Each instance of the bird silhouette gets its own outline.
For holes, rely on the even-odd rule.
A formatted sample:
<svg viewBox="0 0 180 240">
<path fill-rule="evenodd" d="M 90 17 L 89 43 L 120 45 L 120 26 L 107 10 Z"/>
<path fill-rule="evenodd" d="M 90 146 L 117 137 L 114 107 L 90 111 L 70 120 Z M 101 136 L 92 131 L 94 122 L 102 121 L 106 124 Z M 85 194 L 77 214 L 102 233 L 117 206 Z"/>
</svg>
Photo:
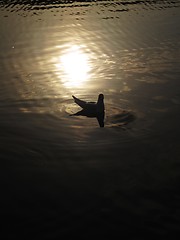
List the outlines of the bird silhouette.
<svg viewBox="0 0 180 240">
<path fill-rule="evenodd" d="M 104 127 L 105 108 L 104 103 L 104 96 L 103 94 L 99 94 L 97 102 L 87 102 L 77 98 L 78 97 L 73 96 L 74 102 L 82 108 L 82 110 L 78 111 L 78 112 L 71 115 L 72 116 L 84 116 L 92 118 L 97 118 L 98 122 L 100 127 Z"/>
</svg>

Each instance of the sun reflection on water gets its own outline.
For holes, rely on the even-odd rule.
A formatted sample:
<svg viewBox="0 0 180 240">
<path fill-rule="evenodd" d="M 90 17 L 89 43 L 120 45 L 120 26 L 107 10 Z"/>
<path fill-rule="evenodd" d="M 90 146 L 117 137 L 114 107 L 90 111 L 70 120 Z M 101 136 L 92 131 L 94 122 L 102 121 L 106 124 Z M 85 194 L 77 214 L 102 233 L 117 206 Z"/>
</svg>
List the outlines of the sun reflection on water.
<svg viewBox="0 0 180 240">
<path fill-rule="evenodd" d="M 61 55 L 58 59 L 56 64 L 55 65 L 57 69 L 59 77 L 60 77 L 62 82 L 64 86 L 69 88 L 74 87 L 79 87 L 83 85 L 89 78 L 91 68 L 88 54 L 84 52 L 82 47 L 77 45 L 72 45 L 67 49 L 66 49 L 65 53 Z"/>
</svg>

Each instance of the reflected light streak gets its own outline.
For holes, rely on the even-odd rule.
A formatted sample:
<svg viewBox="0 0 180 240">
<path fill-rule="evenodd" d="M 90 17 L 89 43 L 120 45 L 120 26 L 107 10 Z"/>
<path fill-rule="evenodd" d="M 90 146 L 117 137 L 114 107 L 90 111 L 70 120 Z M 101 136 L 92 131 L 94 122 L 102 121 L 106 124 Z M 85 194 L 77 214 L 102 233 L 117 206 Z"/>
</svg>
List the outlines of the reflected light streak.
<svg viewBox="0 0 180 240">
<path fill-rule="evenodd" d="M 82 85 L 86 81 L 89 79 L 90 66 L 88 58 L 88 55 L 82 51 L 82 50 L 79 46 L 75 45 L 73 45 L 73 46 L 68 49 L 67 49 L 66 53 L 60 56 L 56 65 L 56 66 L 59 72 L 60 70 L 61 75 L 61 79 L 63 79 L 63 84 L 67 87 L 78 87 Z"/>
</svg>

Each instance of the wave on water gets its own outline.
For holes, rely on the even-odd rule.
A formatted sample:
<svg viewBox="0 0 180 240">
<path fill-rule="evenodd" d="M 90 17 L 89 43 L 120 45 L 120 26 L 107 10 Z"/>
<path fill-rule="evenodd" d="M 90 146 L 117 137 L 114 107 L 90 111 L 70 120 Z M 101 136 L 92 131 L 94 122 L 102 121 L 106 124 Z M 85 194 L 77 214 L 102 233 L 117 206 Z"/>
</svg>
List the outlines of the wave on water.
<svg viewBox="0 0 180 240">
<path fill-rule="evenodd" d="M 43 114 L 48 115 L 60 121 L 64 121 L 68 126 L 75 126 L 81 128 L 91 128 L 98 127 L 98 123 L 90 124 L 91 120 L 84 116 L 70 116 L 81 109 L 81 108 L 70 99 L 65 100 L 59 99 L 44 98 L 42 99 L 36 99 L 22 100 L 10 102 L 10 101 L 0 105 L 0 109 L 4 116 L 7 116 L 8 113 L 21 114 L 19 113 L 26 114 Z M 105 127 L 109 128 L 114 127 L 122 127 L 135 120 L 135 115 L 130 109 L 121 108 L 110 103 L 106 103 Z"/>
<path fill-rule="evenodd" d="M 88 6 L 93 4 L 97 5 L 108 6 L 113 6 L 117 8 L 113 10 L 115 11 L 130 11 L 133 6 L 137 6 L 142 5 L 144 9 L 161 9 L 175 7 L 180 7 L 180 3 L 179 0 L 166 1 L 162 0 L 156 0 L 158 1 L 150 0 L 134 0 L 127 1 L 129 0 L 123 1 L 124 0 L 119 1 L 107 0 L 58 0 L 50 1 L 52 0 L 43 1 L 45 0 L 20 0 L 22 1 L 16 0 L 6 0 L 4 1 L 0 0 L 0 7 L 10 8 L 15 11 L 24 10 L 45 10 L 54 8 L 73 7 Z M 116 7 L 120 7 L 119 9 Z"/>
<path fill-rule="evenodd" d="M 83 116 L 69 116 L 77 111 L 81 108 L 75 104 L 72 99 L 63 99 L 59 98 L 57 99 L 45 98 L 43 99 L 33 99 L 18 101 L 10 102 L 3 106 L 1 106 L 2 120 L 5 123 L 7 123 L 8 116 L 11 116 L 11 121 L 19 123 L 19 119 L 24 122 L 31 121 L 29 128 L 32 128 L 32 124 L 36 128 L 41 129 L 43 126 L 44 132 L 50 131 L 56 135 L 57 129 L 61 129 L 61 137 L 63 136 L 68 139 L 69 134 L 79 141 L 83 140 L 85 136 L 89 136 L 92 134 L 99 134 L 99 127 L 98 122 L 96 118 L 90 118 Z M 126 101 L 122 99 L 117 103 L 112 102 L 108 100 L 106 101 L 105 106 L 106 110 L 105 115 L 105 127 L 103 131 L 100 131 L 103 134 L 108 134 L 108 139 L 112 137 L 112 142 L 119 141 L 119 134 L 121 134 L 121 142 L 130 141 L 135 138 L 144 138 L 148 137 L 151 130 L 153 124 L 152 119 L 145 115 L 140 110 L 136 109 L 129 105 Z M 109 143 L 107 139 L 100 138 L 99 141 L 103 144 Z"/>
</svg>

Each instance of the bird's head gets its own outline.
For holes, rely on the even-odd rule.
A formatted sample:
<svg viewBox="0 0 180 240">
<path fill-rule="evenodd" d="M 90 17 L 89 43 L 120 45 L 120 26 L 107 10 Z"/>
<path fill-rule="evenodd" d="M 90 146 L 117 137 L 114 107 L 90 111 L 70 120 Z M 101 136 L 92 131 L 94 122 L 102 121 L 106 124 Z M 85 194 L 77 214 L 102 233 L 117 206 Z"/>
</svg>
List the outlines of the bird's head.
<svg viewBox="0 0 180 240">
<path fill-rule="evenodd" d="M 101 101 L 101 103 L 104 99 L 104 95 L 103 94 L 99 94 L 98 98 L 98 102 Z"/>
</svg>

